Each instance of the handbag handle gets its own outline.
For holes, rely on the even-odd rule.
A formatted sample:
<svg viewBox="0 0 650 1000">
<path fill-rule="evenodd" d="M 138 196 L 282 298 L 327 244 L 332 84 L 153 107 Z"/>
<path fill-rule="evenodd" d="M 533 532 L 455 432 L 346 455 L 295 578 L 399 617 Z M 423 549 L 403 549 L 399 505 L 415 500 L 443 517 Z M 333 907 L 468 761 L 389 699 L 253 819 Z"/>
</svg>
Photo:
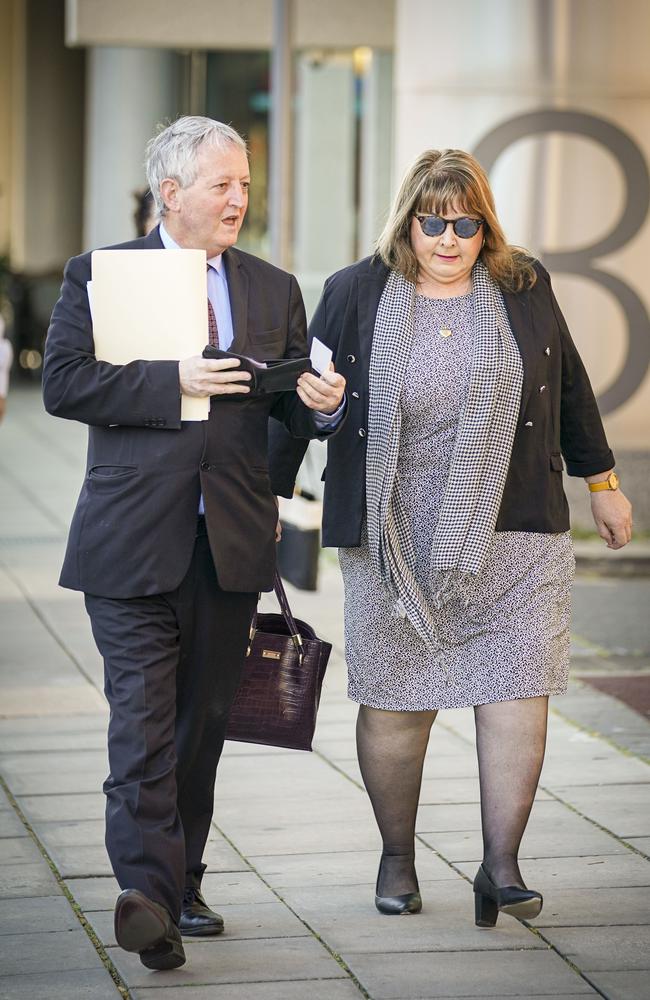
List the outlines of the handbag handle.
<svg viewBox="0 0 650 1000">
<path fill-rule="evenodd" d="M 302 666 L 304 652 L 302 638 L 299 631 L 291 610 L 283 583 L 279 573 L 276 568 L 274 579 L 274 591 L 280 606 L 280 609 L 297 652 L 299 656 L 299 665 Z M 257 629 L 257 608 L 253 614 L 249 634 L 249 642 L 246 656 L 250 654 Z"/>
</svg>

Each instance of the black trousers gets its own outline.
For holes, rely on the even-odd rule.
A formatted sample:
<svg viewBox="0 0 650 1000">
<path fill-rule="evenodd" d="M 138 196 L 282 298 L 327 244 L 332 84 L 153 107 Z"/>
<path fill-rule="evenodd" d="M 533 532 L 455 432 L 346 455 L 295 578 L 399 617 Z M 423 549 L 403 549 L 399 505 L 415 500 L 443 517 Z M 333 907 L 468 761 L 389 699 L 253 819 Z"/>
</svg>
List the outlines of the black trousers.
<svg viewBox="0 0 650 1000">
<path fill-rule="evenodd" d="M 106 847 L 120 888 L 136 888 L 166 907 L 178 921 L 185 886 L 199 886 L 205 868 L 202 859 L 213 811 L 215 779 L 230 708 L 239 683 L 257 594 L 225 592 L 219 588 L 203 518 L 199 518 L 193 557 L 185 578 L 174 592 L 132 599 L 117 599 L 84 595 L 94 637 L 105 664 L 105 691 L 110 707 L 108 742 L 110 773 L 103 787 L 106 795 Z"/>
</svg>

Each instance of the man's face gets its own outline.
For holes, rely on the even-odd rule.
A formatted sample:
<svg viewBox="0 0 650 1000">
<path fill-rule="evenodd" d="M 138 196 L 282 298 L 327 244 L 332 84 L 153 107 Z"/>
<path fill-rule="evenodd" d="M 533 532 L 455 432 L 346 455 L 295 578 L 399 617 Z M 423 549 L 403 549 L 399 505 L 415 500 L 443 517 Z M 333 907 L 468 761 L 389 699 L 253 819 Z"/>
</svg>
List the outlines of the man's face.
<svg viewBox="0 0 650 1000">
<path fill-rule="evenodd" d="M 168 210 L 164 218 L 164 225 L 178 244 L 186 248 L 205 249 L 208 258 L 216 256 L 236 242 L 247 209 L 250 180 L 249 165 L 245 151 L 229 143 L 222 148 L 206 145 L 200 147 L 196 161 L 198 171 L 194 184 L 182 189 L 173 181 L 164 181 L 161 187 Z"/>
</svg>

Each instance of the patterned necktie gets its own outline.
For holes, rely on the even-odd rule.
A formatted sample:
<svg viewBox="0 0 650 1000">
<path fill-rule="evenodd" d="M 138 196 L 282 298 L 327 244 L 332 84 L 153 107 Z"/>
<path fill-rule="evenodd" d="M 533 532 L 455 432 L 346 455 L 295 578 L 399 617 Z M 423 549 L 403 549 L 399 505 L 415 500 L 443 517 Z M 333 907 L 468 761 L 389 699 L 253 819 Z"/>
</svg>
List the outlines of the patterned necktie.
<svg viewBox="0 0 650 1000">
<path fill-rule="evenodd" d="M 215 313 L 209 297 L 208 298 L 208 341 L 209 345 L 219 348 L 219 339 L 217 323 Z M 208 274 L 211 267 L 209 263 L 207 267 Z"/>
</svg>

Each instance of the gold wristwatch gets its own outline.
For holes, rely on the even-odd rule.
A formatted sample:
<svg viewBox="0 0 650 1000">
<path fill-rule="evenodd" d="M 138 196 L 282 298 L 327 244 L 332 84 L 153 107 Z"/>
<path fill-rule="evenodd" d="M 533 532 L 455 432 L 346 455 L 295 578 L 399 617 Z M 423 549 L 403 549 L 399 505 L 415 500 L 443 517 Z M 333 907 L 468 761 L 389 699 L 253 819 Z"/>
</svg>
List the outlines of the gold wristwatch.
<svg viewBox="0 0 650 1000">
<path fill-rule="evenodd" d="M 619 478 L 615 472 L 611 472 L 605 481 L 594 483 L 589 483 L 588 486 L 590 492 L 598 492 L 608 490 L 614 491 L 618 489 L 620 483 Z"/>
</svg>

